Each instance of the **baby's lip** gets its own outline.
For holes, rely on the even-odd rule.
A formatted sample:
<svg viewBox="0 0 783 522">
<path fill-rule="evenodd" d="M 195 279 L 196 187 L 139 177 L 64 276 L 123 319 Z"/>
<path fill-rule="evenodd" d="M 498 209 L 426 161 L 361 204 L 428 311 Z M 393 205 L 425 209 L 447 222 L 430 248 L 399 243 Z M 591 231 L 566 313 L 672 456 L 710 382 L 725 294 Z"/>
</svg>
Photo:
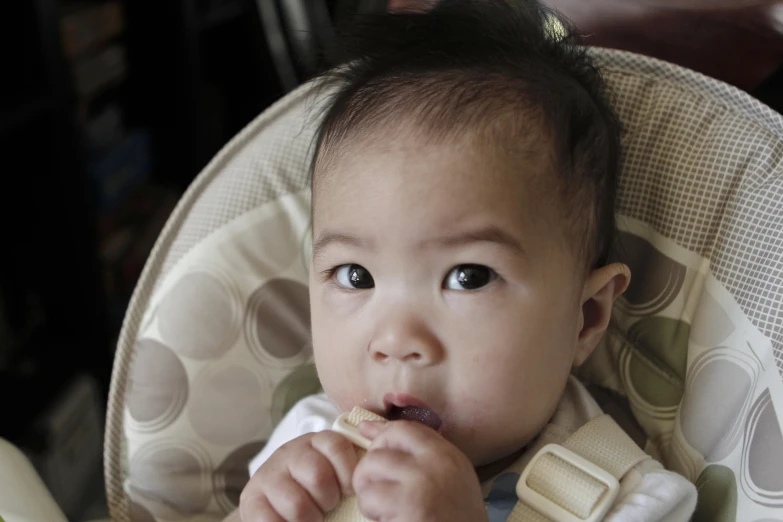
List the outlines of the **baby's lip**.
<svg viewBox="0 0 783 522">
<path fill-rule="evenodd" d="M 387 412 L 394 406 L 401 408 L 409 406 L 426 409 L 432 411 L 432 410 L 425 402 L 405 393 L 387 393 L 383 399 L 385 411 Z"/>
<path fill-rule="evenodd" d="M 384 401 L 385 417 L 390 420 L 409 420 L 418 422 L 435 430 L 442 434 L 444 425 L 442 418 L 438 414 L 438 413 L 423 401 L 406 393 L 389 393 L 384 396 Z"/>
</svg>

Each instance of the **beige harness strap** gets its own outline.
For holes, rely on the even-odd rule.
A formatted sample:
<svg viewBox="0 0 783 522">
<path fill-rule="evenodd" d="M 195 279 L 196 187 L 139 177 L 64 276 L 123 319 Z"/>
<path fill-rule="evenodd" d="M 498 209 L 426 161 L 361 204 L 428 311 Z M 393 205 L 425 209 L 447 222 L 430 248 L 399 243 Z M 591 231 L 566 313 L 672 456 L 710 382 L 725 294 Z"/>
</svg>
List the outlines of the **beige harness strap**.
<svg viewBox="0 0 783 522">
<path fill-rule="evenodd" d="M 622 479 L 628 471 L 643 461 L 650 458 L 608 414 L 602 414 L 585 424 L 563 443 L 564 447 L 576 453 L 612 474 L 618 480 Z"/>
<path fill-rule="evenodd" d="M 544 447 L 535 455 L 523 472 L 517 486 L 517 493 L 520 499 L 509 517 L 507 522 L 599 522 L 614 503 L 619 487 L 619 480 L 632 468 L 642 461 L 649 458 L 617 424 L 607 414 L 597 417 L 580 428 L 561 445 L 551 444 Z M 369 445 L 368 441 L 358 434 L 357 425 L 363 420 L 385 420 L 381 417 L 356 407 L 351 413 L 341 416 L 335 424 L 334 429 L 342 433 L 359 447 L 360 457 Z M 372 522 L 360 513 L 356 496 L 343 500 L 338 507 L 326 515 L 325 522 Z"/>
<path fill-rule="evenodd" d="M 631 468 L 651 457 L 643 452 L 633 441 L 606 413 L 587 423 L 564 442 L 562 446 L 551 444 L 542 448 L 525 469 L 516 488 L 520 500 L 507 521 L 511 522 L 596 522 L 602 520 L 615 501 L 619 488 L 619 481 Z"/>
</svg>

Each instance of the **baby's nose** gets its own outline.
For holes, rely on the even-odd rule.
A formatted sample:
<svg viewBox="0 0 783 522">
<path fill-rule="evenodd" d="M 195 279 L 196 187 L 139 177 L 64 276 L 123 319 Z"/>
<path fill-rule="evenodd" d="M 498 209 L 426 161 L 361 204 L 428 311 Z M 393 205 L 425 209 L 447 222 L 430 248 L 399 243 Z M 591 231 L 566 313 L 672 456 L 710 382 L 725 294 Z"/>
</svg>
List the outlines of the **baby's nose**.
<svg viewBox="0 0 783 522">
<path fill-rule="evenodd" d="M 414 347 L 384 348 L 379 349 L 377 346 L 372 351 L 372 356 L 375 361 L 383 362 L 390 358 L 405 362 L 426 362 L 426 350 L 418 350 Z"/>
<path fill-rule="evenodd" d="M 368 350 L 370 355 L 374 361 L 384 363 L 395 361 L 424 366 L 435 364 L 443 358 L 444 350 L 436 335 L 423 325 L 412 321 L 401 321 L 386 326 L 378 331 L 371 341 Z"/>
</svg>

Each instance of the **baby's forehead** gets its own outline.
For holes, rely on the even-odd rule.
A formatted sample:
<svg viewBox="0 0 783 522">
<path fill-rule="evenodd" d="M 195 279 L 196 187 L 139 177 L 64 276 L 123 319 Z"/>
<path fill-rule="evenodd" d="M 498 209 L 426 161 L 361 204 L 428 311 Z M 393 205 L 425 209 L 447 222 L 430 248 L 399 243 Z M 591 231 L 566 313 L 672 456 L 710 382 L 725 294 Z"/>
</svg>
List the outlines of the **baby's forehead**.
<svg viewBox="0 0 783 522">
<path fill-rule="evenodd" d="M 359 129 L 350 129 L 320 144 L 313 160 L 312 172 L 314 188 L 320 182 L 328 180 L 335 173 L 349 172 L 355 163 L 371 163 L 381 157 L 387 161 L 390 156 L 394 156 L 395 160 L 413 164 L 425 162 L 436 167 L 440 164 L 447 164 L 454 157 L 474 159 L 485 168 L 476 171 L 476 179 L 481 180 L 481 174 L 491 169 L 515 172 L 518 176 L 507 181 L 545 182 L 552 175 L 556 157 L 551 133 L 536 117 L 525 122 L 525 129 L 522 133 L 508 122 L 498 121 L 491 125 L 481 125 L 456 132 L 448 132 L 432 126 L 422 124 L 414 118 L 401 116 L 376 125 Z"/>
<path fill-rule="evenodd" d="M 313 189 L 313 218 L 325 219 L 322 210 L 343 215 L 353 207 L 351 201 L 358 198 L 372 197 L 374 205 L 404 210 L 417 195 L 426 194 L 425 206 L 437 200 L 438 210 L 445 215 L 476 214 L 495 209 L 509 211 L 522 225 L 535 218 L 541 227 L 555 222 L 549 216 L 561 213 L 557 182 L 559 177 L 555 171 L 549 147 L 540 143 L 535 146 L 529 143 L 488 142 L 475 136 L 462 136 L 458 139 L 438 140 L 428 139 L 408 128 L 408 132 L 382 133 L 345 142 L 338 151 L 332 149 L 330 161 L 322 163 L 314 170 Z M 363 208 L 363 212 L 371 213 L 373 209 Z M 412 195 L 408 189 L 412 186 L 416 187 Z M 508 226 L 517 226 L 515 221 Z"/>
</svg>

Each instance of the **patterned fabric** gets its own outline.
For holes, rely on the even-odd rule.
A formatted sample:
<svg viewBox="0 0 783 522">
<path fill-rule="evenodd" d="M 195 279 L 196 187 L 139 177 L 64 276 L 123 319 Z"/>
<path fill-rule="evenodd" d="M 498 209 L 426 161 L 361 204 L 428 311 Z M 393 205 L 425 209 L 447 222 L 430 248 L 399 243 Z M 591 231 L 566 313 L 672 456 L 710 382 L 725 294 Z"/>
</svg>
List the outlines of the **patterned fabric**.
<svg viewBox="0 0 783 522">
<path fill-rule="evenodd" d="M 624 52 L 596 50 L 625 128 L 625 148 L 619 194 L 621 236 L 614 254 L 632 267 L 633 283 L 616 310 L 612 329 L 583 372 L 583 377 L 617 392 L 645 433 L 647 450 L 700 486 L 700 505 L 694 520 L 754 521 L 783 519 L 783 236 L 783 118 L 734 88 L 666 63 Z M 246 463 L 263 445 L 278 420 L 299 397 L 318 391 L 319 385 L 310 360 L 307 264 L 310 255 L 308 165 L 319 100 L 306 85 L 285 98 L 254 121 L 214 159 L 183 197 L 159 239 L 134 294 L 120 338 L 112 380 L 105 448 L 106 484 L 111 513 L 115 521 L 219 520 L 235 506 L 246 479 Z"/>
</svg>

